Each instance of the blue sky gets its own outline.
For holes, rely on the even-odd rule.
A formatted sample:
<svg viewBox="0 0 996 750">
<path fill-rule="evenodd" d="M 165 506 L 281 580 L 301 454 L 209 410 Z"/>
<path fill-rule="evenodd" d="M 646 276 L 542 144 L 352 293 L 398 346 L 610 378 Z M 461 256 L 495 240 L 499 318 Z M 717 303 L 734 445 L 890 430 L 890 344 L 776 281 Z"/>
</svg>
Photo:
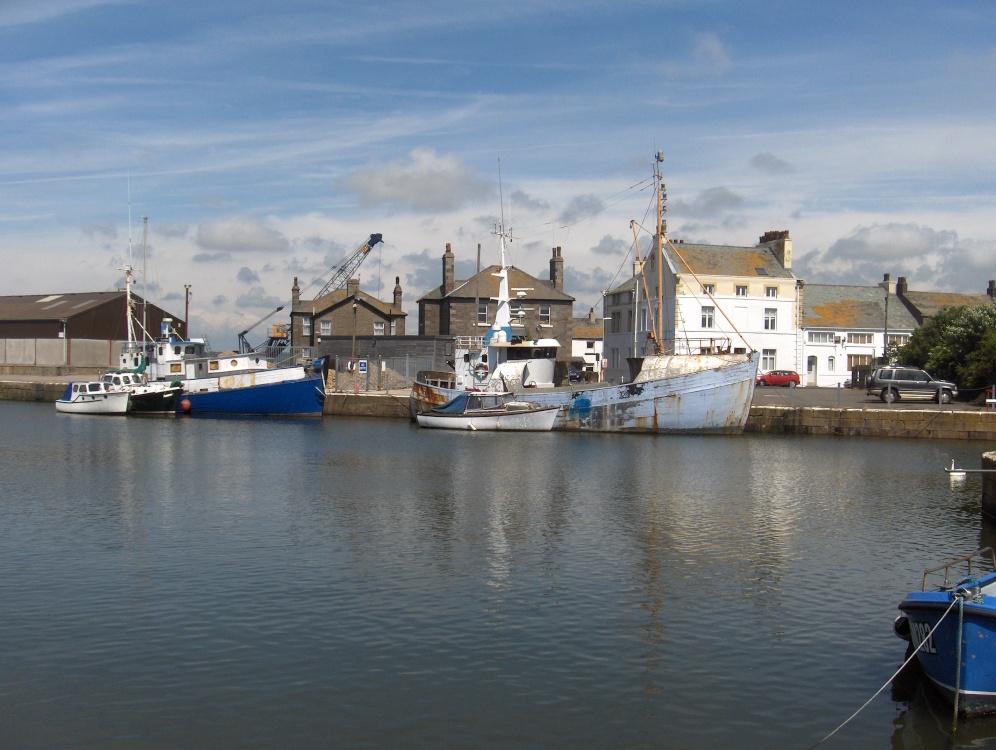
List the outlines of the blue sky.
<svg viewBox="0 0 996 750">
<path fill-rule="evenodd" d="M 191 333 L 206 333 L 217 348 L 235 345 L 235 333 L 289 299 L 294 276 L 305 286 L 378 231 L 386 242 L 360 269 L 362 288 L 389 300 L 396 275 L 403 287 L 410 332 L 417 332 L 417 298 L 440 283 L 441 255 L 452 242 L 460 278 L 473 272 L 480 242 L 483 263 L 495 262 L 496 244 L 489 231 L 499 215 L 499 158 L 506 219 L 516 233 L 511 260 L 522 269 L 546 279 L 552 246 L 563 246 L 567 292 L 576 297 L 575 315 L 599 304 L 599 291 L 622 282 L 632 260 L 631 218 L 648 224 L 652 154 L 664 150 L 670 235 L 690 241 L 752 245 L 768 229 L 789 229 L 794 241 L 796 275 L 811 282 L 875 284 L 887 273 L 908 276 L 911 288 L 983 293 L 996 272 L 996 14 L 992 2 L 729 2 L 722 0 L 463 2 L 438 1 L 361 3 L 272 1 L 0 0 L 0 260 L 0 295 L 115 289 L 132 245 L 135 265 L 142 266 L 142 217 L 148 216 L 146 289 L 151 300 L 182 316 L 184 284 L 191 284 Z"/>
</svg>

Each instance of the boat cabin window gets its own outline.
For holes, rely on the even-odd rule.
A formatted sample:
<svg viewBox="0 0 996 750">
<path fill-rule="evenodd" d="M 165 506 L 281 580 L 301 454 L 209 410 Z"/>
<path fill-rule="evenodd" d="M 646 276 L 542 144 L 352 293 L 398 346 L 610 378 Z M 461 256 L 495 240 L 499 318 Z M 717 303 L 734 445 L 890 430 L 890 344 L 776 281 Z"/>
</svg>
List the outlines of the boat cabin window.
<svg viewBox="0 0 996 750">
<path fill-rule="evenodd" d="M 191 355 L 196 353 L 195 348 L 194 346 L 189 346 L 185 347 L 184 353 L 187 354 Z"/>
<path fill-rule="evenodd" d="M 176 355 L 180 355 L 181 351 L 181 347 L 179 346 L 175 346 L 174 349 L 174 354 Z"/>
<path fill-rule="evenodd" d="M 73 392 L 79 392 L 80 387 L 79 385 L 74 383 L 72 387 Z"/>
<path fill-rule="evenodd" d="M 87 385 L 90 392 L 98 392 L 102 390 L 103 386 L 101 383 L 91 383 Z"/>
<path fill-rule="evenodd" d="M 550 347 L 524 347 L 520 348 L 512 348 L 508 349 L 507 359 L 510 361 L 520 361 L 532 359 L 546 359 L 555 358 L 556 354 L 554 348 Z"/>
</svg>

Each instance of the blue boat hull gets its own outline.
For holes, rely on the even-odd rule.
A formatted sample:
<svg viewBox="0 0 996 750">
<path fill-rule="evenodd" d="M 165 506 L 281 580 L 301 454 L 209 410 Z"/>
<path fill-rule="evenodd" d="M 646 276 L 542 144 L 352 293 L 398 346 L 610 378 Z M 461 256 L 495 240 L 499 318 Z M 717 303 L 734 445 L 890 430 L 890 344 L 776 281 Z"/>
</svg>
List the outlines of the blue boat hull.
<svg viewBox="0 0 996 750">
<path fill-rule="evenodd" d="M 185 393 L 181 396 L 177 407 L 178 413 L 194 415 L 267 416 L 321 416 L 325 398 L 324 382 L 320 376 L 311 376 L 301 379 L 225 390 Z"/>
<path fill-rule="evenodd" d="M 969 716 L 996 712 L 996 596 L 980 596 L 981 602 L 966 601 L 964 605 L 961 644 L 961 675 L 957 675 L 959 620 L 957 604 L 933 634 L 929 634 L 952 603 L 952 593 L 948 591 L 910 593 L 898 606 L 908 619 L 911 641 L 914 646 L 922 646 L 916 655 L 926 675 L 949 701 L 954 701 L 956 683 L 958 687 L 959 711 Z"/>
</svg>

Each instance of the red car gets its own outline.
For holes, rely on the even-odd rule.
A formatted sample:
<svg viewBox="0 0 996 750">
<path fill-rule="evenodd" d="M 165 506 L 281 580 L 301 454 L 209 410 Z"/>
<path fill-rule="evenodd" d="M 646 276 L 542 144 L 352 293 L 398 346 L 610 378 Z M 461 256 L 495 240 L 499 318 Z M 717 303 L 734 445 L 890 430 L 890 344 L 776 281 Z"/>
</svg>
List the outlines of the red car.
<svg viewBox="0 0 996 750">
<path fill-rule="evenodd" d="M 757 376 L 756 384 L 762 386 L 780 386 L 795 387 L 801 383 L 799 374 L 793 371 L 779 370 L 774 370 Z"/>
</svg>

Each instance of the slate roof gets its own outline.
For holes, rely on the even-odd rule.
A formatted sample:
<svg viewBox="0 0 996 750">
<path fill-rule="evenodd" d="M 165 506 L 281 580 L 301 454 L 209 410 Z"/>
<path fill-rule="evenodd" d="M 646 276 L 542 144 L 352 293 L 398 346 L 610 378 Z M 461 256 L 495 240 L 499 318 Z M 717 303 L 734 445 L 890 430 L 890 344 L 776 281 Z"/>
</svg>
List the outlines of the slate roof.
<svg viewBox="0 0 996 750">
<path fill-rule="evenodd" d="M 885 322 L 885 291 L 878 287 L 818 284 L 803 285 L 803 314 L 801 327 L 805 329 L 816 329 L 820 328 L 834 330 L 863 329 L 883 330 Z M 918 326 L 915 319 L 895 295 L 890 295 L 888 314 L 888 324 L 890 331 L 913 330 Z"/>
<path fill-rule="evenodd" d="M 623 292 L 632 292 L 633 288 L 640 280 L 640 276 L 634 276 L 629 279 L 618 286 L 606 292 L 606 296 Z"/>
<path fill-rule="evenodd" d="M 775 256 L 773 250 L 767 245 L 748 247 L 686 243 L 678 241 L 674 241 L 663 248 L 679 274 L 686 274 L 693 270 L 695 274 L 724 276 L 791 279 L 795 278 L 790 269 L 784 268 Z"/>
<path fill-rule="evenodd" d="M 70 318 L 124 297 L 124 291 L 76 293 L 61 294 L 4 296 L 0 297 L 0 320 L 9 321 L 50 321 Z M 141 302 L 140 298 L 133 294 L 133 300 Z"/>
<path fill-rule="evenodd" d="M 944 292 L 920 292 L 907 290 L 903 296 L 907 303 L 912 306 L 919 315 L 921 321 L 926 318 L 934 316 L 943 308 L 963 306 L 973 308 L 990 303 L 994 300 L 988 294 L 967 294 Z M 890 308 L 890 322 L 891 320 L 891 306 Z"/>
<path fill-rule="evenodd" d="M 599 319 L 593 321 L 589 320 L 588 316 L 577 318 L 572 318 L 571 327 L 572 337 L 576 339 L 601 340 L 603 336 L 603 321 Z"/>
<path fill-rule="evenodd" d="M 574 301 L 574 297 L 554 288 L 549 282 L 537 278 L 513 266 L 508 266 L 508 280 L 511 297 L 515 298 L 517 289 L 532 290 L 525 293 L 525 299 L 535 300 Z M 493 275 L 501 269 L 498 265 L 491 265 L 467 280 L 455 281 L 453 289 L 447 297 L 452 298 L 474 299 L 476 297 L 483 299 L 497 297 L 499 279 Z M 423 295 L 419 301 L 442 300 L 442 287 L 439 286 Z"/>
<path fill-rule="evenodd" d="M 323 312 L 342 304 L 353 297 L 345 288 L 334 291 L 323 297 L 312 300 L 301 299 L 293 310 L 295 312 L 307 312 L 313 308 L 316 312 Z M 385 316 L 400 317 L 408 316 L 406 313 L 375 297 L 360 290 L 355 294 L 356 300 L 380 312 Z"/>
</svg>

